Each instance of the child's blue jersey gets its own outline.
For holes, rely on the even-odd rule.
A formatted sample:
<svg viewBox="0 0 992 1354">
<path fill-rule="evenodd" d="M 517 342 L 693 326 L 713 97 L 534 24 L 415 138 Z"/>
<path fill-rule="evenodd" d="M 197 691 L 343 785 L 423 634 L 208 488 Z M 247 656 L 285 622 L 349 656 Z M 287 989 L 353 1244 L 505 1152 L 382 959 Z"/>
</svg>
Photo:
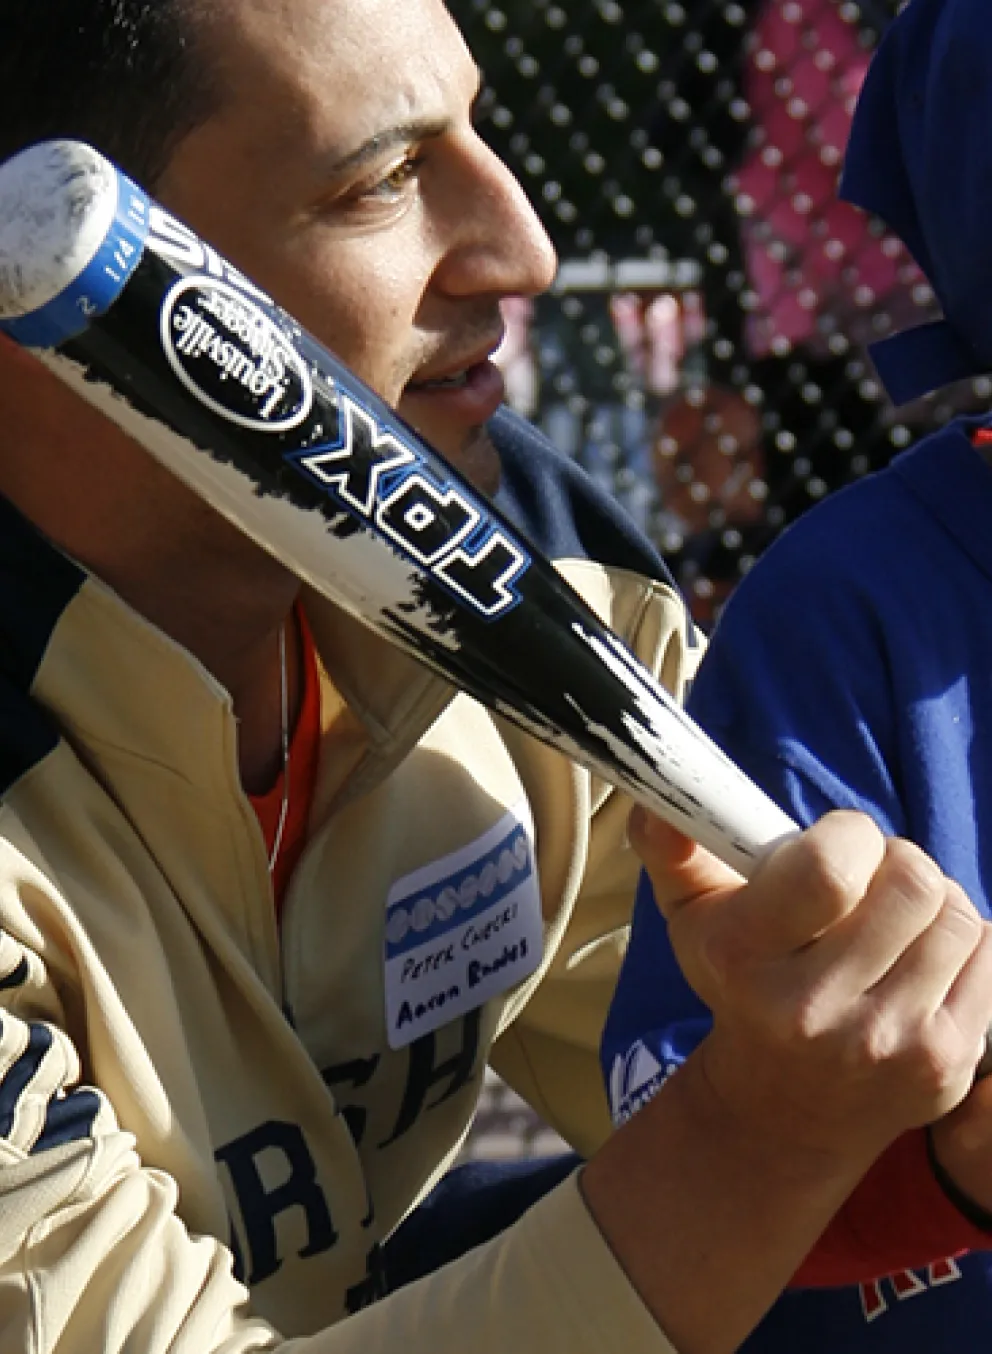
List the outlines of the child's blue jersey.
<svg viewBox="0 0 992 1354">
<path fill-rule="evenodd" d="M 906 836 L 925 848 L 989 916 L 992 893 L 992 472 L 972 445 L 973 426 L 959 422 L 900 457 L 885 471 L 833 496 L 787 531 L 740 585 L 722 617 L 690 698 L 689 709 L 726 751 L 796 819 L 807 824 L 834 807 L 863 809 L 889 834 Z M 793 1290 L 786 1294 L 742 1348 L 750 1354 L 856 1354 L 861 1350 L 902 1354 L 960 1354 L 992 1347 L 992 1255 L 982 1252 L 850 1288 Z M 601 1056 L 615 1119 L 622 1120 L 637 1109 L 680 1064 L 709 1028 L 709 1013 L 682 979 L 646 879 L 639 891 L 630 946 L 604 1036 Z"/>
</svg>

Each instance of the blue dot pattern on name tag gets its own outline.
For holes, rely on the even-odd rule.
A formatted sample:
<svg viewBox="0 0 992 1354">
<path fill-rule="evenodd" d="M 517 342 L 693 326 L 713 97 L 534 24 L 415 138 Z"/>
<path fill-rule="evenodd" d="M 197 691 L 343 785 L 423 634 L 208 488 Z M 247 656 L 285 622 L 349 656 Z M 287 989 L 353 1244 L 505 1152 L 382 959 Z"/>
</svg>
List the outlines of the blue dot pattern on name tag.
<svg viewBox="0 0 992 1354">
<path fill-rule="evenodd" d="M 531 847 L 524 826 L 517 824 L 495 845 L 468 866 L 426 888 L 419 889 L 396 901 L 389 907 L 386 917 L 386 958 L 391 959 L 443 935 L 451 926 L 460 924 L 495 906 L 518 887 L 532 873 Z"/>
</svg>

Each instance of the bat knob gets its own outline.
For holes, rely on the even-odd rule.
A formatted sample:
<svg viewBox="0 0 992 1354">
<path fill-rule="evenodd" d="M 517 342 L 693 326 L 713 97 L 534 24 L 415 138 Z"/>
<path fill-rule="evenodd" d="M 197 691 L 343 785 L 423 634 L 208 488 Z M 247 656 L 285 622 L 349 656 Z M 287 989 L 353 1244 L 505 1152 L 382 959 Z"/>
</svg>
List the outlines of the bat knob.
<svg viewBox="0 0 992 1354">
<path fill-rule="evenodd" d="M 147 228 L 148 198 L 95 149 L 77 140 L 52 140 L 32 146 L 0 164 L 0 330 L 27 347 L 52 348 L 84 331 L 93 317 L 107 311 L 139 256 Z"/>
</svg>

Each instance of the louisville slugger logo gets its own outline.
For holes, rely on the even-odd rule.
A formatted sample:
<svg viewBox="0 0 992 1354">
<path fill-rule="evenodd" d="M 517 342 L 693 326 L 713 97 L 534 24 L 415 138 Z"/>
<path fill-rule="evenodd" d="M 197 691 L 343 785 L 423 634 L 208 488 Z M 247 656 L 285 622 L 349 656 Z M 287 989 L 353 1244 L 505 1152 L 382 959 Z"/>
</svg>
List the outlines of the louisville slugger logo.
<svg viewBox="0 0 992 1354">
<path fill-rule="evenodd" d="M 233 286 L 198 273 L 178 280 L 164 296 L 160 316 L 160 335 L 164 354 L 177 378 L 203 404 L 214 413 L 249 430 L 279 434 L 304 422 L 314 401 L 311 376 L 287 338 L 263 307 Z"/>
<path fill-rule="evenodd" d="M 494 619 L 515 608 L 521 599 L 513 584 L 531 564 L 530 557 L 505 533 L 486 511 L 457 485 L 433 475 L 427 459 L 342 391 L 339 395 L 339 437 L 333 442 L 291 453 L 286 457 L 349 513 L 389 542 L 428 575 L 486 619 Z"/>
</svg>

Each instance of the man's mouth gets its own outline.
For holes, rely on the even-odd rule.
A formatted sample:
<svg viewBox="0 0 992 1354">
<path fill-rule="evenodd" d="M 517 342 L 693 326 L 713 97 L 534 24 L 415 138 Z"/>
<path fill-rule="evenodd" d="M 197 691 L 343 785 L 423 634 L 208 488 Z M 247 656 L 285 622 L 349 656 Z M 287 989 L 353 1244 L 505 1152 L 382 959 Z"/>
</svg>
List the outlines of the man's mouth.
<svg viewBox="0 0 992 1354">
<path fill-rule="evenodd" d="M 426 420 L 428 408 L 439 418 L 450 419 L 455 424 L 469 427 L 480 425 L 491 418 L 505 398 L 505 386 L 501 372 L 489 358 L 484 358 L 459 369 L 409 381 L 404 393 L 416 406 L 419 415 Z M 417 419 L 410 410 L 412 420 L 416 425 Z"/>
<path fill-rule="evenodd" d="M 451 375 L 420 381 L 411 381 L 408 386 L 408 390 L 433 390 L 456 389 L 464 388 L 469 383 L 469 367 Z"/>
</svg>

